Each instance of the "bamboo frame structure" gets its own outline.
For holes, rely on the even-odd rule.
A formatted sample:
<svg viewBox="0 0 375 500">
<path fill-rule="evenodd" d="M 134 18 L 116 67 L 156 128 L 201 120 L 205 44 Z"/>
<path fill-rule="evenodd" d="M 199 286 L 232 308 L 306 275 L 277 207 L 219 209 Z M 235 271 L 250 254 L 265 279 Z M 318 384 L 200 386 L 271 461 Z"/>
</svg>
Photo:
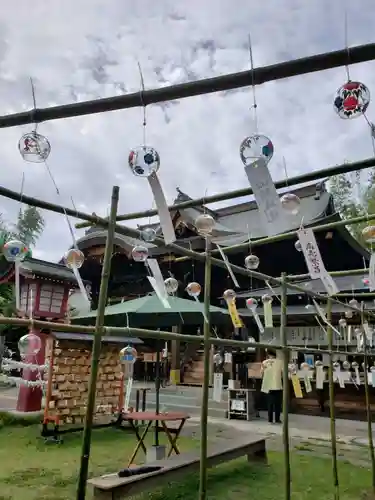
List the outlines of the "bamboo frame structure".
<svg viewBox="0 0 375 500">
<path fill-rule="evenodd" d="M 202 254 L 183 248 L 176 244 L 169 245 L 169 250 L 183 256 L 180 260 L 193 259 L 205 263 L 205 281 L 204 306 L 207 319 L 203 336 L 190 335 L 128 327 L 104 327 L 104 319 L 113 243 L 115 233 L 138 238 L 139 231 L 116 224 L 119 188 L 115 186 L 112 193 L 111 214 L 109 220 L 43 201 L 0 187 L 0 195 L 26 204 L 77 218 L 108 230 L 98 309 L 95 326 L 71 325 L 30 319 L 0 317 L 0 324 L 17 325 L 56 331 L 94 333 L 94 339 L 91 366 L 89 396 L 85 419 L 85 427 L 82 446 L 81 465 L 77 490 L 77 500 L 85 500 L 88 468 L 91 444 L 91 434 L 99 356 L 102 336 L 110 334 L 129 337 L 151 338 L 189 342 L 204 341 L 204 381 L 202 395 L 201 450 L 199 500 L 207 500 L 207 417 L 210 358 L 210 346 L 216 345 L 246 348 L 251 347 L 266 348 L 269 343 L 239 341 L 210 337 L 210 296 L 211 266 L 226 267 L 224 262 L 211 256 L 210 244 L 207 239 L 206 251 Z M 28 112 L 0 117 L 0 128 L 22 125 L 63 118 L 147 105 L 159 102 L 260 84 L 264 82 L 375 59 L 375 43 L 351 48 L 349 60 L 347 49 L 296 60 L 230 75 L 122 96 L 44 109 L 36 109 Z M 338 499 L 339 487 L 337 469 L 335 416 L 332 354 L 353 354 L 342 350 L 333 350 L 332 327 L 327 327 L 328 349 L 317 349 L 288 345 L 286 336 L 287 314 L 287 289 L 291 288 L 305 295 L 327 302 L 327 320 L 331 321 L 331 305 L 336 303 L 361 314 L 362 324 L 365 318 L 374 318 L 375 314 L 348 305 L 334 298 L 305 289 L 292 282 L 299 277 L 288 277 L 284 274 L 279 278 L 231 265 L 234 273 L 249 276 L 281 286 L 281 344 L 271 346 L 284 353 L 283 370 L 284 379 L 283 390 L 283 435 L 285 462 L 284 500 L 290 500 L 291 494 L 288 424 L 288 353 L 292 350 L 315 354 L 328 353 L 330 357 L 329 380 L 332 450 L 332 469 L 335 498 Z M 319 178 L 375 166 L 375 159 L 371 158 L 355 164 L 346 164 L 322 171 L 294 178 L 295 184 Z M 203 202 L 208 203 L 250 194 L 252 189 L 248 188 L 175 205 L 173 210 L 191 207 Z M 375 462 L 368 391 L 367 372 L 365 378 L 369 441 L 373 471 L 373 488 L 375 491 Z M 375 217 L 375 213 L 349 220 L 334 222 L 313 228 L 314 231 L 327 230 L 345 225 L 356 224 Z M 263 238 L 253 242 L 254 247 L 297 236 L 296 231 L 292 231 L 272 238 Z M 121 216 L 121 220 L 154 215 L 154 210 Z M 291 186 L 293 181 L 289 179 L 275 183 L 277 187 Z M 227 252 L 248 247 L 247 243 L 225 248 Z M 363 353 L 358 353 L 367 368 L 367 347 Z M 164 241 L 158 237 L 155 241 L 157 246 L 164 246 Z M 351 274 L 360 274 L 360 270 L 356 270 Z"/>
<path fill-rule="evenodd" d="M 119 199 L 119 187 L 114 185 L 112 193 L 110 216 L 110 222 L 106 244 L 99 296 L 92 352 L 87 406 L 84 426 L 79 476 L 77 488 L 77 500 L 85 500 L 91 444 L 91 437 L 93 421 L 93 416 L 95 408 L 96 389 L 102 338 L 109 281 L 113 248 L 117 210 Z"/>
</svg>

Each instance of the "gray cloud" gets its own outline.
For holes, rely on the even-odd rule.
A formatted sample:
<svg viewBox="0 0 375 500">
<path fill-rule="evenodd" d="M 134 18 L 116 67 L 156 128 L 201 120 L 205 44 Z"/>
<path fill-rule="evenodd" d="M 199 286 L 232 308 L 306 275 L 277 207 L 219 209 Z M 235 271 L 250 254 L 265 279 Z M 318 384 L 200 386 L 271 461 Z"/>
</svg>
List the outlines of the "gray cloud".
<svg viewBox="0 0 375 500">
<path fill-rule="evenodd" d="M 340 49 L 344 46 L 344 2 L 340 0 L 317 0 L 313 2 L 298 0 L 241 1 L 237 0 L 195 0 L 154 2 L 150 0 L 97 0 L 38 2 L 15 0 L 0 12 L 0 113 L 21 111 L 32 106 L 29 77 L 33 77 L 36 88 L 37 104 L 41 107 L 137 91 L 140 85 L 137 61 L 141 63 L 146 89 L 243 70 L 249 67 L 247 36 L 251 32 L 255 64 L 259 66 L 321 52 Z M 71 204 L 71 196 L 79 209 L 105 215 L 109 204 L 112 184 L 121 186 L 121 212 L 152 208 L 152 200 L 147 181 L 133 177 L 127 167 L 128 150 L 142 142 L 142 110 L 133 109 L 41 124 L 38 130 L 49 138 L 52 146 L 49 164 L 61 192 L 58 197 L 43 165 L 24 163 L 17 152 L 18 138 L 31 127 L 0 130 L 2 159 L 1 184 L 19 191 L 23 170 L 25 174 L 25 193 L 59 203 Z M 160 175 L 169 203 L 174 198 L 176 186 L 194 197 L 244 187 L 246 179 L 238 153 L 240 141 L 254 132 L 251 88 L 240 91 L 197 97 L 150 107 L 147 111 L 147 142 L 158 149 L 162 162 Z M 333 94 L 346 80 L 345 68 L 265 84 L 257 89 L 259 131 L 269 136 L 275 144 L 275 155 L 269 167 L 275 180 L 283 177 L 282 156 L 286 158 L 289 176 L 343 162 L 362 159 L 373 154 L 369 131 L 364 120 L 343 121 L 336 116 L 332 108 Z M 348 2 L 349 45 L 373 42 L 375 7 L 372 0 L 359 0 L 356 4 Z M 46 214 L 47 229 L 34 254 L 43 258 L 58 259 L 70 244 L 69 232 L 63 217 Z M 371 90 L 375 88 L 374 62 L 351 67 L 351 76 L 364 82 Z M 11 222 L 18 208 L 16 203 L 1 199 L 0 209 Z M 369 110 L 369 119 L 375 115 L 371 104 Z"/>
</svg>

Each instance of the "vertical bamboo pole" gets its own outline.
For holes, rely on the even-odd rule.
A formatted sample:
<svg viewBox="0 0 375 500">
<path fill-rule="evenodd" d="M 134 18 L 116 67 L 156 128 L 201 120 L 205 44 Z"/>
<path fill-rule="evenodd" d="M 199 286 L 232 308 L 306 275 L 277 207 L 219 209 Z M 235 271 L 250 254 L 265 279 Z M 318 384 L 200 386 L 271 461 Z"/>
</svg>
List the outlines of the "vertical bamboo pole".
<svg viewBox="0 0 375 500">
<path fill-rule="evenodd" d="M 207 430 L 208 420 L 209 379 L 210 377 L 210 358 L 211 348 L 208 341 L 210 337 L 210 302 L 211 280 L 211 244 L 209 238 L 206 237 L 205 262 L 204 304 L 204 310 L 207 321 L 204 319 L 204 378 L 202 390 L 201 423 L 201 437 L 200 460 L 199 500 L 206 500 L 207 496 L 207 442 L 208 434 Z"/>
<path fill-rule="evenodd" d="M 93 344 L 92 348 L 90 378 L 89 385 L 87 406 L 84 426 L 80 465 L 80 470 L 76 496 L 77 500 L 85 500 L 91 444 L 91 436 L 96 393 L 96 387 L 101 347 L 101 340 L 103 331 L 105 310 L 107 299 L 108 285 L 109 281 L 115 229 L 117 210 L 119 198 L 119 186 L 114 186 L 112 192 L 110 215 L 102 272 L 100 289 Z"/>
<path fill-rule="evenodd" d="M 283 425 L 283 440 L 284 462 L 284 500 L 291 500 L 291 473 L 290 460 L 289 437 L 289 416 L 288 412 L 289 408 L 289 374 L 288 370 L 289 358 L 289 351 L 287 345 L 287 335 L 286 331 L 287 315 L 287 291 L 286 274 L 283 272 L 281 279 L 282 279 L 281 296 L 281 306 L 280 329 L 280 338 L 283 349 Z"/>
<path fill-rule="evenodd" d="M 337 458 L 336 435 L 335 406 L 333 371 L 333 357 L 332 353 L 333 347 L 333 332 L 331 326 L 327 326 L 328 345 L 329 353 L 329 366 L 328 370 L 329 390 L 330 421 L 331 440 L 332 462 L 332 467 L 334 491 L 334 500 L 339 500 L 339 484 L 338 477 Z M 331 324 L 332 316 L 332 300 L 328 297 L 327 304 L 327 319 L 329 324 Z"/>
<path fill-rule="evenodd" d="M 372 420 L 370 400 L 369 394 L 368 371 L 367 339 L 366 334 L 363 328 L 364 322 L 364 304 L 362 301 L 361 306 L 361 321 L 363 333 L 364 363 L 363 361 L 364 375 L 365 403 L 366 405 L 367 427 L 368 431 L 368 439 L 370 452 L 372 471 L 372 488 L 375 496 L 375 456 L 373 439 L 372 428 Z"/>
</svg>

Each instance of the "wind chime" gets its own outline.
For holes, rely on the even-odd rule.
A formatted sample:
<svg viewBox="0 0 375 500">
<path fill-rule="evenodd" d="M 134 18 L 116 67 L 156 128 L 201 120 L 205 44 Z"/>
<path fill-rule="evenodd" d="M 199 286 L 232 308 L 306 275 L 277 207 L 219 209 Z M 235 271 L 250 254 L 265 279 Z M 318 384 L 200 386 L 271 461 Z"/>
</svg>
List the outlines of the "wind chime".
<svg viewBox="0 0 375 500">
<path fill-rule="evenodd" d="M 137 350 L 133 347 L 129 345 L 120 350 L 120 361 L 122 365 L 123 369 L 123 390 L 125 394 L 124 407 L 124 411 L 125 413 L 129 411 L 130 399 L 132 389 L 133 381 L 133 377 L 134 365 L 137 359 L 138 355 Z"/>
</svg>

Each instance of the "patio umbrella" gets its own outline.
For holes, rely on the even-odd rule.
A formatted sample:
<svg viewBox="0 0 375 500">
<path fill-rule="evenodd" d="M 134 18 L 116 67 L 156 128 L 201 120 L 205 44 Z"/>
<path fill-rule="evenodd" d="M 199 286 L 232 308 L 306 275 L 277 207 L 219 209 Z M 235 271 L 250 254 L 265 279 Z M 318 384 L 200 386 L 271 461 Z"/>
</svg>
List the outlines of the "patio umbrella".
<svg viewBox="0 0 375 500">
<path fill-rule="evenodd" d="M 151 328 L 172 326 L 184 324 L 191 325 L 199 325 L 203 323 L 203 304 L 192 300 L 169 296 L 170 309 L 166 309 L 155 294 L 151 294 L 144 297 L 120 303 L 106 307 L 105 312 L 105 326 L 114 326 L 149 327 Z M 216 324 L 227 323 L 230 319 L 227 310 L 210 305 L 211 323 Z M 79 324 L 95 324 L 96 311 L 93 311 L 88 314 L 78 316 L 71 319 L 72 323 Z"/>
</svg>

